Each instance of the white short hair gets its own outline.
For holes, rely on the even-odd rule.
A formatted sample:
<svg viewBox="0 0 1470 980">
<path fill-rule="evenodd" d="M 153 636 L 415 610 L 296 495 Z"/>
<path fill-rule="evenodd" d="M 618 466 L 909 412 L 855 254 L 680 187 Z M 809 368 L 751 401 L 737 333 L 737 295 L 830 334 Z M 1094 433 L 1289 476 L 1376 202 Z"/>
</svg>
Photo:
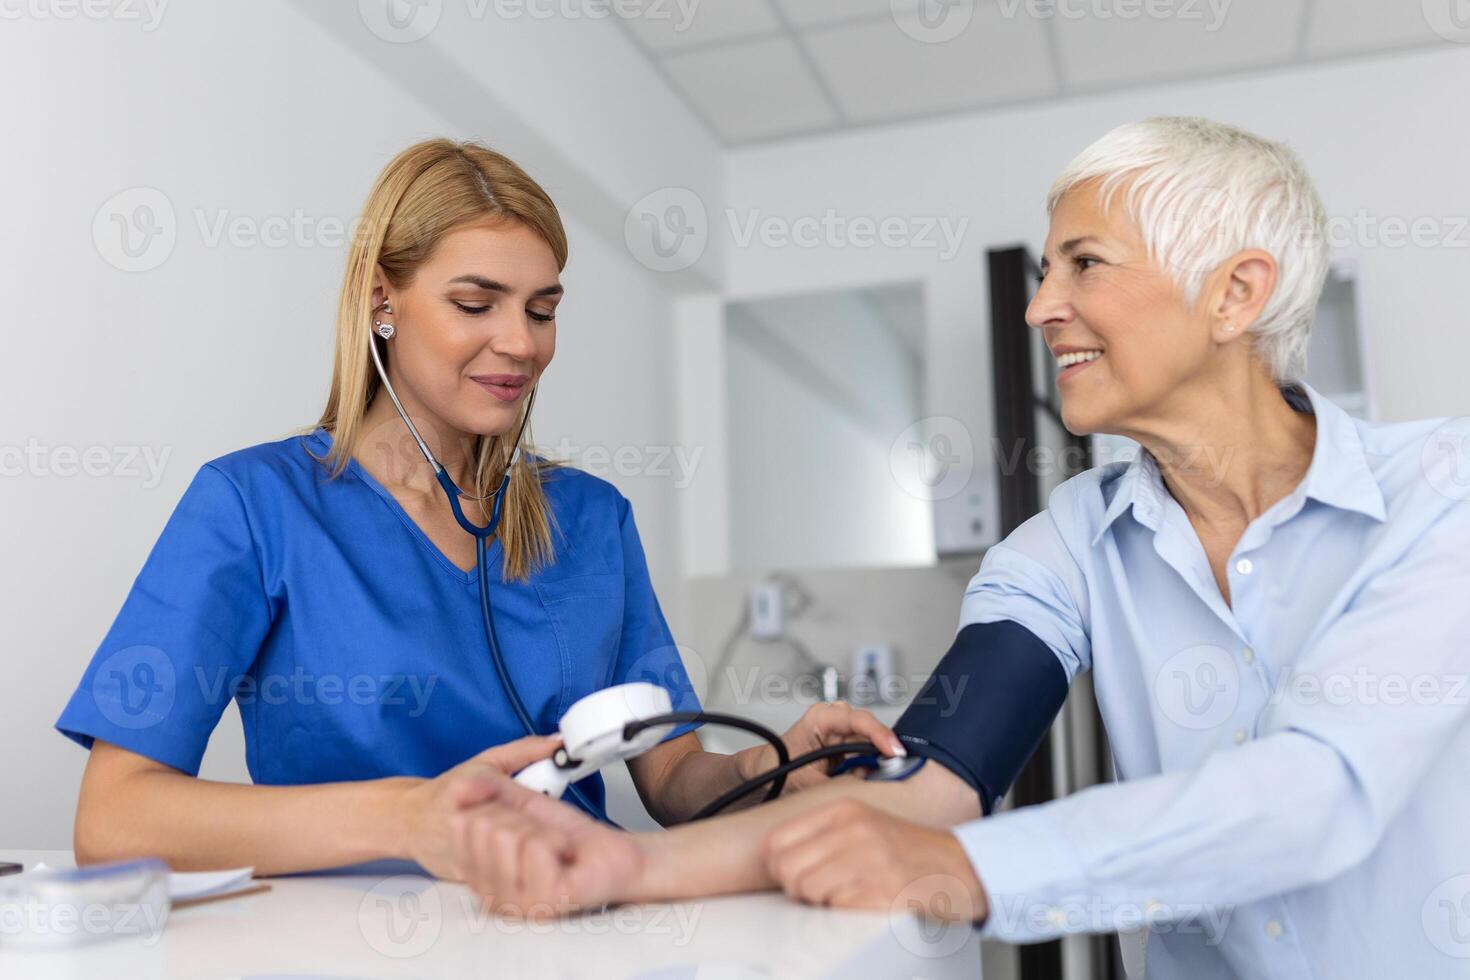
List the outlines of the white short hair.
<svg viewBox="0 0 1470 980">
<path fill-rule="evenodd" d="M 1154 260 L 1170 273 L 1188 303 L 1196 303 L 1207 276 L 1232 255 L 1252 247 L 1268 251 L 1280 267 L 1275 290 L 1250 330 L 1255 350 L 1279 385 L 1299 381 L 1305 376 L 1308 336 L 1327 273 L 1326 214 L 1317 192 L 1296 154 L 1284 145 L 1202 118 L 1159 117 L 1117 127 L 1082 152 L 1057 178 L 1048 196 L 1048 214 L 1052 213 L 1065 193 L 1081 184 L 1097 181 L 1105 210 L 1119 189 L 1126 189 L 1125 204 Z"/>
</svg>

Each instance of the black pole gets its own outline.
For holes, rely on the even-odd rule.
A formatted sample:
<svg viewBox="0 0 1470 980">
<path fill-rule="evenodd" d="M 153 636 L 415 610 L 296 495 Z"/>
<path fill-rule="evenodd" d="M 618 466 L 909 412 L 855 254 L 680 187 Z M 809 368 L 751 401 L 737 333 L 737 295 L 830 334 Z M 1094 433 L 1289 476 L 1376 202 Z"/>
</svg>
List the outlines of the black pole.
<svg viewBox="0 0 1470 980">
<path fill-rule="evenodd" d="M 1004 536 L 1041 510 L 1041 477 L 1022 465 L 1037 442 L 1037 417 L 1040 412 L 1065 431 L 1060 405 L 1051 392 L 1037 393 L 1033 364 L 1034 332 L 1024 319 L 1032 294 L 1032 284 L 1040 268 L 1023 245 L 988 252 L 993 376 L 999 482 L 1001 531 Z M 1038 805 L 1054 798 L 1055 775 L 1052 757 L 1052 740 L 1049 732 L 1017 779 L 1011 794 L 1015 806 Z M 1021 980 L 1053 980 L 1062 976 L 1062 948 L 1059 940 L 1017 947 Z M 1092 951 L 1095 974 L 1107 980 L 1120 980 L 1122 975 L 1120 950 L 1115 936 L 1097 938 Z M 1100 715 L 1092 713 L 1092 729 L 1099 773 L 1109 773 L 1110 751 Z M 1090 438 L 1066 432 L 1066 444 L 1078 452 L 1063 457 L 1081 460 L 1081 471 L 1095 465 Z"/>
<path fill-rule="evenodd" d="M 1006 536 L 1041 509 L 1039 479 L 1022 464 L 1036 444 L 1035 400 L 1031 332 L 1023 317 L 1030 300 L 1029 278 L 1033 264 L 1024 246 L 989 251 L 988 255 L 990 296 L 992 363 L 1001 534 Z M 1048 733 L 1016 780 L 1011 793 L 1015 807 L 1044 803 L 1053 798 L 1052 735 Z M 1059 940 L 1017 947 L 1021 980 L 1053 980 L 1062 976 L 1062 952 Z"/>
</svg>

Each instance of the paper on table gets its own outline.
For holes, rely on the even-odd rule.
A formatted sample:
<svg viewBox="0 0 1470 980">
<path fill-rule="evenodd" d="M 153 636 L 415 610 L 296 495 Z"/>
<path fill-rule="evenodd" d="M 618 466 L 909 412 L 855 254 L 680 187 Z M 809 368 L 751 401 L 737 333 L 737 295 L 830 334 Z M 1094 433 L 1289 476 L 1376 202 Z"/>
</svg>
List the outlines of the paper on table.
<svg viewBox="0 0 1470 980">
<path fill-rule="evenodd" d="M 174 873 L 169 874 L 169 897 L 172 902 L 228 893 L 247 886 L 253 873 L 253 866 L 235 869 L 210 872 Z M 42 862 L 31 869 L 37 871 L 48 870 L 49 866 Z"/>
<path fill-rule="evenodd" d="M 254 867 L 236 869 L 213 872 L 173 873 L 169 876 L 170 901 L 178 901 L 228 893 L 249 885 Z"/>
</svg>

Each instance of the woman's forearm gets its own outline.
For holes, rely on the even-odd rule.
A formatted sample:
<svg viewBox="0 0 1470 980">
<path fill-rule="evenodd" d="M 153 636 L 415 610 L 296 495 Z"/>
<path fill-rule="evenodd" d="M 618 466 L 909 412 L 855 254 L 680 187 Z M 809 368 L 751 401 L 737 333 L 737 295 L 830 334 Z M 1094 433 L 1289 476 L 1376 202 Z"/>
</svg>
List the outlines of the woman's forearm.
<svg viewBox="0 0 1470 980">
<path fill-rule="evenodd" d="M 767 869 L 761 845 L 771 829 L 800 814 L 841 798 L 856 798 L 910 820 L 946 828 L 980 816 L 978 796 L 963 783 L 939 765 L 929 765 L 909 780 L 898 782 L 870 782 L 856 776 L 840 776 L 827 783 L 739 813 L 677 827 L 662 833 L 636 835 L 645 855 L 643 873 L 628 901 L 664 901 L 712 895 L 766 890 L 776 886 Z"/>
<path fill-rule="evenodd" d="M 656 787 L 644 800 L 646 808 L 661 825 L 670 826 L 687 821 L 705 806 L 749 778 L 739 754 L 730 755 L 697 750 L 683 753 L 668 759 L 668 773 L 648 780 L 649 786 Z M 729 807 L 727 813 L 753 805 L 763 798 L 763 792 L 753 792 Z M 634 767 L 641 760 L 634 760 Z"/>
<path fill-rule="evenodd" d="M 647 810 L 665 827 L 691 818 L 709 804 L 759 774 L 774 769 L 779 761 L 775 750 L 764 743 L 727 755 L 705 752 L 698 734 L 691 732 L 664 742 L 628 764 Z M 861 742 L 880 746 L 885 754 L 903 754 L 903 748 L 896 735 L 870 713 L 837 701 L 814 705 L 780 738 L 793 758 L 824 746 Z M 786 781 L 786 794 L 820 785 L 826 778 L 826 768 L 813 766 L 791 772 Z M 756 788 L 724 808 L 728 812 L 748 808 L 765 799 L 765 788 Z"/>
<path fill-rule="evenodd" d="M 810 809 L 844 796 L 863 795 L 872 788 L 856 777 L 840 777 L 829 783 L 740 813 L 677 827 L 663 833 L 637 835 L 645 853 L 644 872 L 630 901 L 664 901 L 704 896 L 766 890 L 775 886 L 760 853 L 761 842 L 772 827 Z"/>
<path fill-rule="evenodd" d="M 252 866 L 260 876 L 336 867 L 371 860 L 404 856 L 405 822 L 400 805 L 406 788 L 420 780 L 404 778 L 303 786 L 261 786 L 211 782 L 169 770 L 147 769 L 122 774 L 103 785 L 85 784 L 77 815 L 74 850 L 79 864 L 153 856 L 182 871 Z"/>
</svg>

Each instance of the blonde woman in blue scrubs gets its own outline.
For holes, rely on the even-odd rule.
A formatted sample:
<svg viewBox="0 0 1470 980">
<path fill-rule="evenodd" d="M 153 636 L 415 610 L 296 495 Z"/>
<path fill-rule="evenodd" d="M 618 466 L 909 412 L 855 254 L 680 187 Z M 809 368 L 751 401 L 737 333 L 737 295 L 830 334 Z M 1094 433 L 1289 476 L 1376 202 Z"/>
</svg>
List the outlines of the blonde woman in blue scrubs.
<svg viewBox="0 0 1470 980">
<path fill-rule="evenodd" d="M 379 859 L 410 859 L 442 878 L 461 877 L 447 832 L 451 814 L 480 800 L 486 771 L 511 773 L 555 751 L 552 737 L 527 737 L 487 654 L 479 606 L 475 539 L 462 529 L 377 378 L 368 345 L 376 343 L 404 408 L 456 484 L 470 497 L 488 497 L 511 466 L 503 519 L 490 550 L 493 606 L 511 676 L 540 733 L 554 733 L 565 710 L 584 694 L 630 680 L 651 680 L 668 688 L 676 711 L 699 708 L 653 590 L 628 500 L 600 478 L 524 453 L 510 464 L 537 386 L 553 360 L 567 241 L 557 210 L 543 189 L 509 159 L 475 144 L 438 139 L 414 145 L 392 161 L 375 182 L 350 251 L 339 305 L 334 374 L 326 410 L 312 433 L 247 448 L 204 464 L 184 494 L 56 727 L 90 751 L 76 813 L 75 850 L 81 864 L 153 854 L 179 869 L 252 865 L 263 875 L 310 870 Z M 697 735 L 685 727 L 628 766 L 648 812 L 663 824 L 676 823 L 775 761 L 768 746 L 726 756 L 703 751 Z M 814 706 L 785 737 L 793 755 L 827 743 L 867 739 L 888 747 L 896 738 L 871 715 L 839 704 Z M 206 781 L 197 776 L 208 738 L 231 697 L 239 701 L 253 786 Z M 587 802 L 603 807 L 601 779 L 578 784 Z M 792 790 L 826 778 L 811 771 L 792 778 Z"/>
</svg>

